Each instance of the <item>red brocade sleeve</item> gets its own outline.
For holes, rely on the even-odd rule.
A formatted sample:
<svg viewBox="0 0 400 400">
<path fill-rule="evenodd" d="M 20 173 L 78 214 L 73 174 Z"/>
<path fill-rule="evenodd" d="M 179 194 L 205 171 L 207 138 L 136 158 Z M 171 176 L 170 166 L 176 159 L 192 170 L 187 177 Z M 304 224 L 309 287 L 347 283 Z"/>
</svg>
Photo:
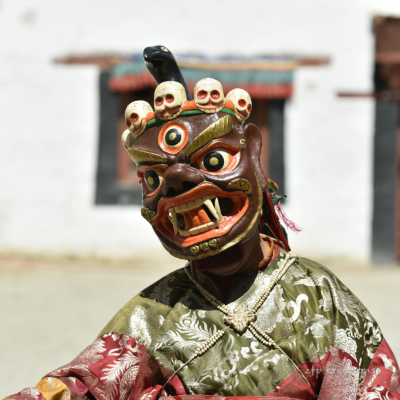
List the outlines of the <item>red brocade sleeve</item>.
<svg viewBox="0 0 400 400">
<path fill-rule="evenodd" d="M 394 355 L 387 342 L 384 339 L 376 351 L 365 376 L 359 387 L 357 399 L 363 400 L 380 399 L 378 400 L 400 399 L 400 375 L 399 366 Z"/>
<path fill-rule="evenodd" d="M 301 375 L 296 371 L 264 397 L 239 397 L 188 395 L 177 375 L 170 381 L 165 392 L 160 389 L 172 374 L 145 351 L 146 347 L 130 336 L 117 333 L 107 333 L 90 345 L 70 363 L 46 375 L 35 388 L 28 388 L 6 398 L 16 400 L 155 400 L 160 396 L 169 395 L 168 399 L 185 400 L 237 400 L 296 399 L 311 400 L 316 398 L 314 392 L 319 395 L 319 400 L 385 400 L 400 399 L 400 373 L 398 364 L 386 340 L 382 341 L 376 351 L 361 383 L 359 377 L 364 375 L 357 362 L 345 352 L 332 346 L 326 354 L 298 367 L 312 386 L 307 385 Z"/>
<path fill-rule="evenodd" d="M 160 393 L 161 388 L 171 374 L 153 358 L 146 353 L 146 347 L 138 342 L 134 338 L 127 335 L 116 333 L 109 333 L 102 336 L 89 346 L 70 363 L 59 368 L 44 377 L 35 388 L 28 388 L 5 399 L 24 400 L 83 400 L 87 399 L 112 400 L 117 400 L 155 399 Z M 174 377 L 169 383 L 167 389 L 169 393 L 179 395 L 186 394 L 182 384 L 178 377 Z"/>
</svg>

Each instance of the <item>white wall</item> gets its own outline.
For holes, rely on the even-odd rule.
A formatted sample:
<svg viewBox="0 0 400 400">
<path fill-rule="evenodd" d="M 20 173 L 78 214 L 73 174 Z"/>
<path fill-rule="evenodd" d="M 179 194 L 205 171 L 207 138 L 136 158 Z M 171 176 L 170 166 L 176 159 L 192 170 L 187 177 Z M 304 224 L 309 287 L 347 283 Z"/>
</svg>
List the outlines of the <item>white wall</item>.
<svg viewBox="0 0 400 400">
<path fill-rule="evenodd" d="M 397 17 L 400 16 L 400 5 L 399 1 L 395 0 L 368 0 L 368 6 L 370 11 L 374 14 L 380 15 Z"/>
<path fill-rule="evenodd" d="M 354 7 L 349 9 L 342 18 L 335 18 L 329 26 L 336 28 L 325 39 L 329 44 L 332 64 L 325 68 L 303 68 L 296 73 L 295 82 L 296 92 L 287 109 L 287 139 L 286 156 L 290 165 L 288 173 L 288 189 L 289 199 L 286 210 L 304 229 L 301 234 L 289 234 L 292 247 L 314 256 L 338 255 L 367 260 L 371 255 L 373 150 L 374 102 L 370 98 L 346 99 L 337 97 L 337 91 L 372 93 L 372 71 L 374 56 L 374 40 L 372 30 L 372 20 L 375 15 L 400 16 L 400 2 L 393 0 L 370 0 L 366 2 L 352 2 Z"/>
<path fill-rule="evenodd" d="M 334 66 L 317 70 L 309 68 L 299 71 L 296 75 L 296 85 L 297 91 L 287 110 L 286 158 L 289 163 L 287 191 L 289 195 L 288 204 L 285 208 L 289 214 L 304 230 L 299 234 L 289 234 L 292 248 L 305 253 L 310 256 L 329 255 L 345 256 L 354 258 L 367 259 L 369 255 L 372 218 L 372 189 L 373 121 L 374 105 L 371 99 L 341 99 L 336 96 L 336 88 L 331 81 L 334 70 Z M 371 90 L 367 87 L 364 92 Z"/>
<path fill-rule="evenodd" d="M 94 67 L 57 66 L 51 63 L 54 58 L 72 53 L 87 53 L 97 51 L 140 51 L 148 45 L 165 44 L 175 52 L 195 51 L 212 54 L 226 53 L 253 54 L 258 52 L 297 53 L 329 56 L 333 60 L 329 66 L 299 69 L 295 74 L 296 93 L 287 108 L 287 139 L 288 212 L 305 230 L 291 240 L 298 252 L 346 255 L 361 258 L 369 257 L 371 224 L 373 103 L 366 99 L 344 100 L 335 96 L 338 90 L 369 92 L 372 88 L 373 37 L 371 32 L 372 14 L 381 1 L 349 0 L 281 0 L 261 0 L 244 3 L 236 0 L 205 0 L 201 2 L 170 1 L 106 0 L 71 0 L 67 2 L 51 0 L 0 0 L 0 122 L 0 251 L 69 252 L 115 256 L 127 256 L 148 246 L 160 247 L 147 223 L 140 216 L 138 207 L 94 206 L 94 188 L 98 138 L 98 108 L 97 72 Z"/>
</svg>

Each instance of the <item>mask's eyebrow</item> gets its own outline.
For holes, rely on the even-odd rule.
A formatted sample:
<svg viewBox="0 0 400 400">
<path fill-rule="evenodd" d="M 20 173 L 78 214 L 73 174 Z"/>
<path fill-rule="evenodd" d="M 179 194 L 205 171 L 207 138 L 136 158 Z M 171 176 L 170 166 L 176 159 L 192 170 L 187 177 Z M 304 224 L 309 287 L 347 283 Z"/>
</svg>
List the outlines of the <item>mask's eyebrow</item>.
<svg viewBox="0 0 400 400">
<path fill-rule="evenodd" d="M 129 154 L 133 161 L 137 164 L 144 162 L 166 163 L 167 162 L 167 158 L 158 154 L 142 150 L 134 149 L 128 149 Z"/>
<path fill-rule="evenodd" d="M 230 115 L 225 116 L 209 126 L 194 139 L 186 149 L 186 156 L 188 157 L 196 151 L 212 140 L 220 137 L 228 133 L 232 130 L 233 125 L 232 124 L 232 119 Z"/>
</svg>

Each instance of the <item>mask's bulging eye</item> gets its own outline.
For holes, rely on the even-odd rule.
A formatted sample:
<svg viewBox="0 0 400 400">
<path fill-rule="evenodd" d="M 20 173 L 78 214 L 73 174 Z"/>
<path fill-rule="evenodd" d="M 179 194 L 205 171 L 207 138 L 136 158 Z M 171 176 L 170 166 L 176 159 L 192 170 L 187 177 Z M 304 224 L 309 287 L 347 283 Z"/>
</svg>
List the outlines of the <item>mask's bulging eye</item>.
<svg viewBox="0 0 400 400">
<path fill-rule="evenodd" d="M 156 171 L 152 170 L 147 170 L 145 174 L 145 180 L 147 185 L 151 191 L 155 191 L 160 185 L 161 181 L 160 182 L 160 178 Z"/>
<path fill-rule="evenodd" d="M 192 157 L 191 164 L 195 167 L 211 175 L 216 175 L 226 173 L 233 170 L 238 164 L 240 160 L 240 149 L 225 142 L 214 142 L 198 152 Z"/>
<path fill-rule="evenodd" d="M 223 170 L 229 166 L 232 160 L 232 155 L 222 150 L 212 151 L 205 155 L 203 159 L 201 164 L 202 168 L 208 171 L 215 172 Z"/>
<path fill-rule="evenodd" d="M 178 129 L 174 128 L 169 128 L 165 134 L 164 139 L 165 144 L 170 147 L 175 147 L 179 145 L 181 143 L 183 135 L 182 134 Z"/>
<path fill-rule="evenodd" d="M 172 154 L 176 154 L 182 150 L 186 144 L 188 139 L 188 132 L 185 126 L 182 124 L 174 121 L 167 124 L 160 130 L 158 138 L 159 145 L 162 150 L 168 153 Z"/>
<path fill-rule="evenodd" d="M 163 179 L 164 173 L 166 169 L 166 165 L 155 165 L 151 166 L 143 165 L 139 165 L 137 169 L 137 175 L 142 185 L 143 191 L 146 196 L 151 196 L 155 194 L 155 193 L 159 193 L 163 183 Z"/>
</svg>

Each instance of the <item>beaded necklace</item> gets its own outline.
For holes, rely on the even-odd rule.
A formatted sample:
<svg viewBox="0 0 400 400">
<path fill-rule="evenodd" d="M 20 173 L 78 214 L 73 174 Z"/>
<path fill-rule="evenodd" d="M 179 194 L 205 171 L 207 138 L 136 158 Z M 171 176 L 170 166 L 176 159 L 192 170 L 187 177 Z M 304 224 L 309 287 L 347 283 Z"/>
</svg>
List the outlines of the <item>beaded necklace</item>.
<svg viewBox="0 0 400 400">
<path fill-rule="evenodd" d="M 161 392 L 173 377 L 184 367 L 196 358 L 204 354 L 222 338 L 226 331 L 231 328 L 242 335 L 248 328 L 255 338 L 264 345 L 274 347 L 280 351 L 291 363 L 311 388 L 317 398 L 318 398 L 308 380 L 294 362 L 278 344 L 261 329 L 255 323 L 257 318 L 256 313 L 265 301 L 272 290 L 293 263 L 297 260 L 298 255 L 290 250 L 286 255 L 280 267 L 275 273 L 273 278 L 263 292 L 259 295 L 254 304 L 249 307 L 245 303 L 240 304 L 233 310 L 232 310 L 204 288 L 196 279 L 195 276 L 193 263 L 188 263 L 185 268 L 185 272 L 191 281 L 205 298 L 215 307 L 225 315 L 224 322 L 227 327 L 214 333 L 207 341 L 200 345 L 195 353 L 179 368 L 174 372 L 163 386 Z"/>
</svg>

